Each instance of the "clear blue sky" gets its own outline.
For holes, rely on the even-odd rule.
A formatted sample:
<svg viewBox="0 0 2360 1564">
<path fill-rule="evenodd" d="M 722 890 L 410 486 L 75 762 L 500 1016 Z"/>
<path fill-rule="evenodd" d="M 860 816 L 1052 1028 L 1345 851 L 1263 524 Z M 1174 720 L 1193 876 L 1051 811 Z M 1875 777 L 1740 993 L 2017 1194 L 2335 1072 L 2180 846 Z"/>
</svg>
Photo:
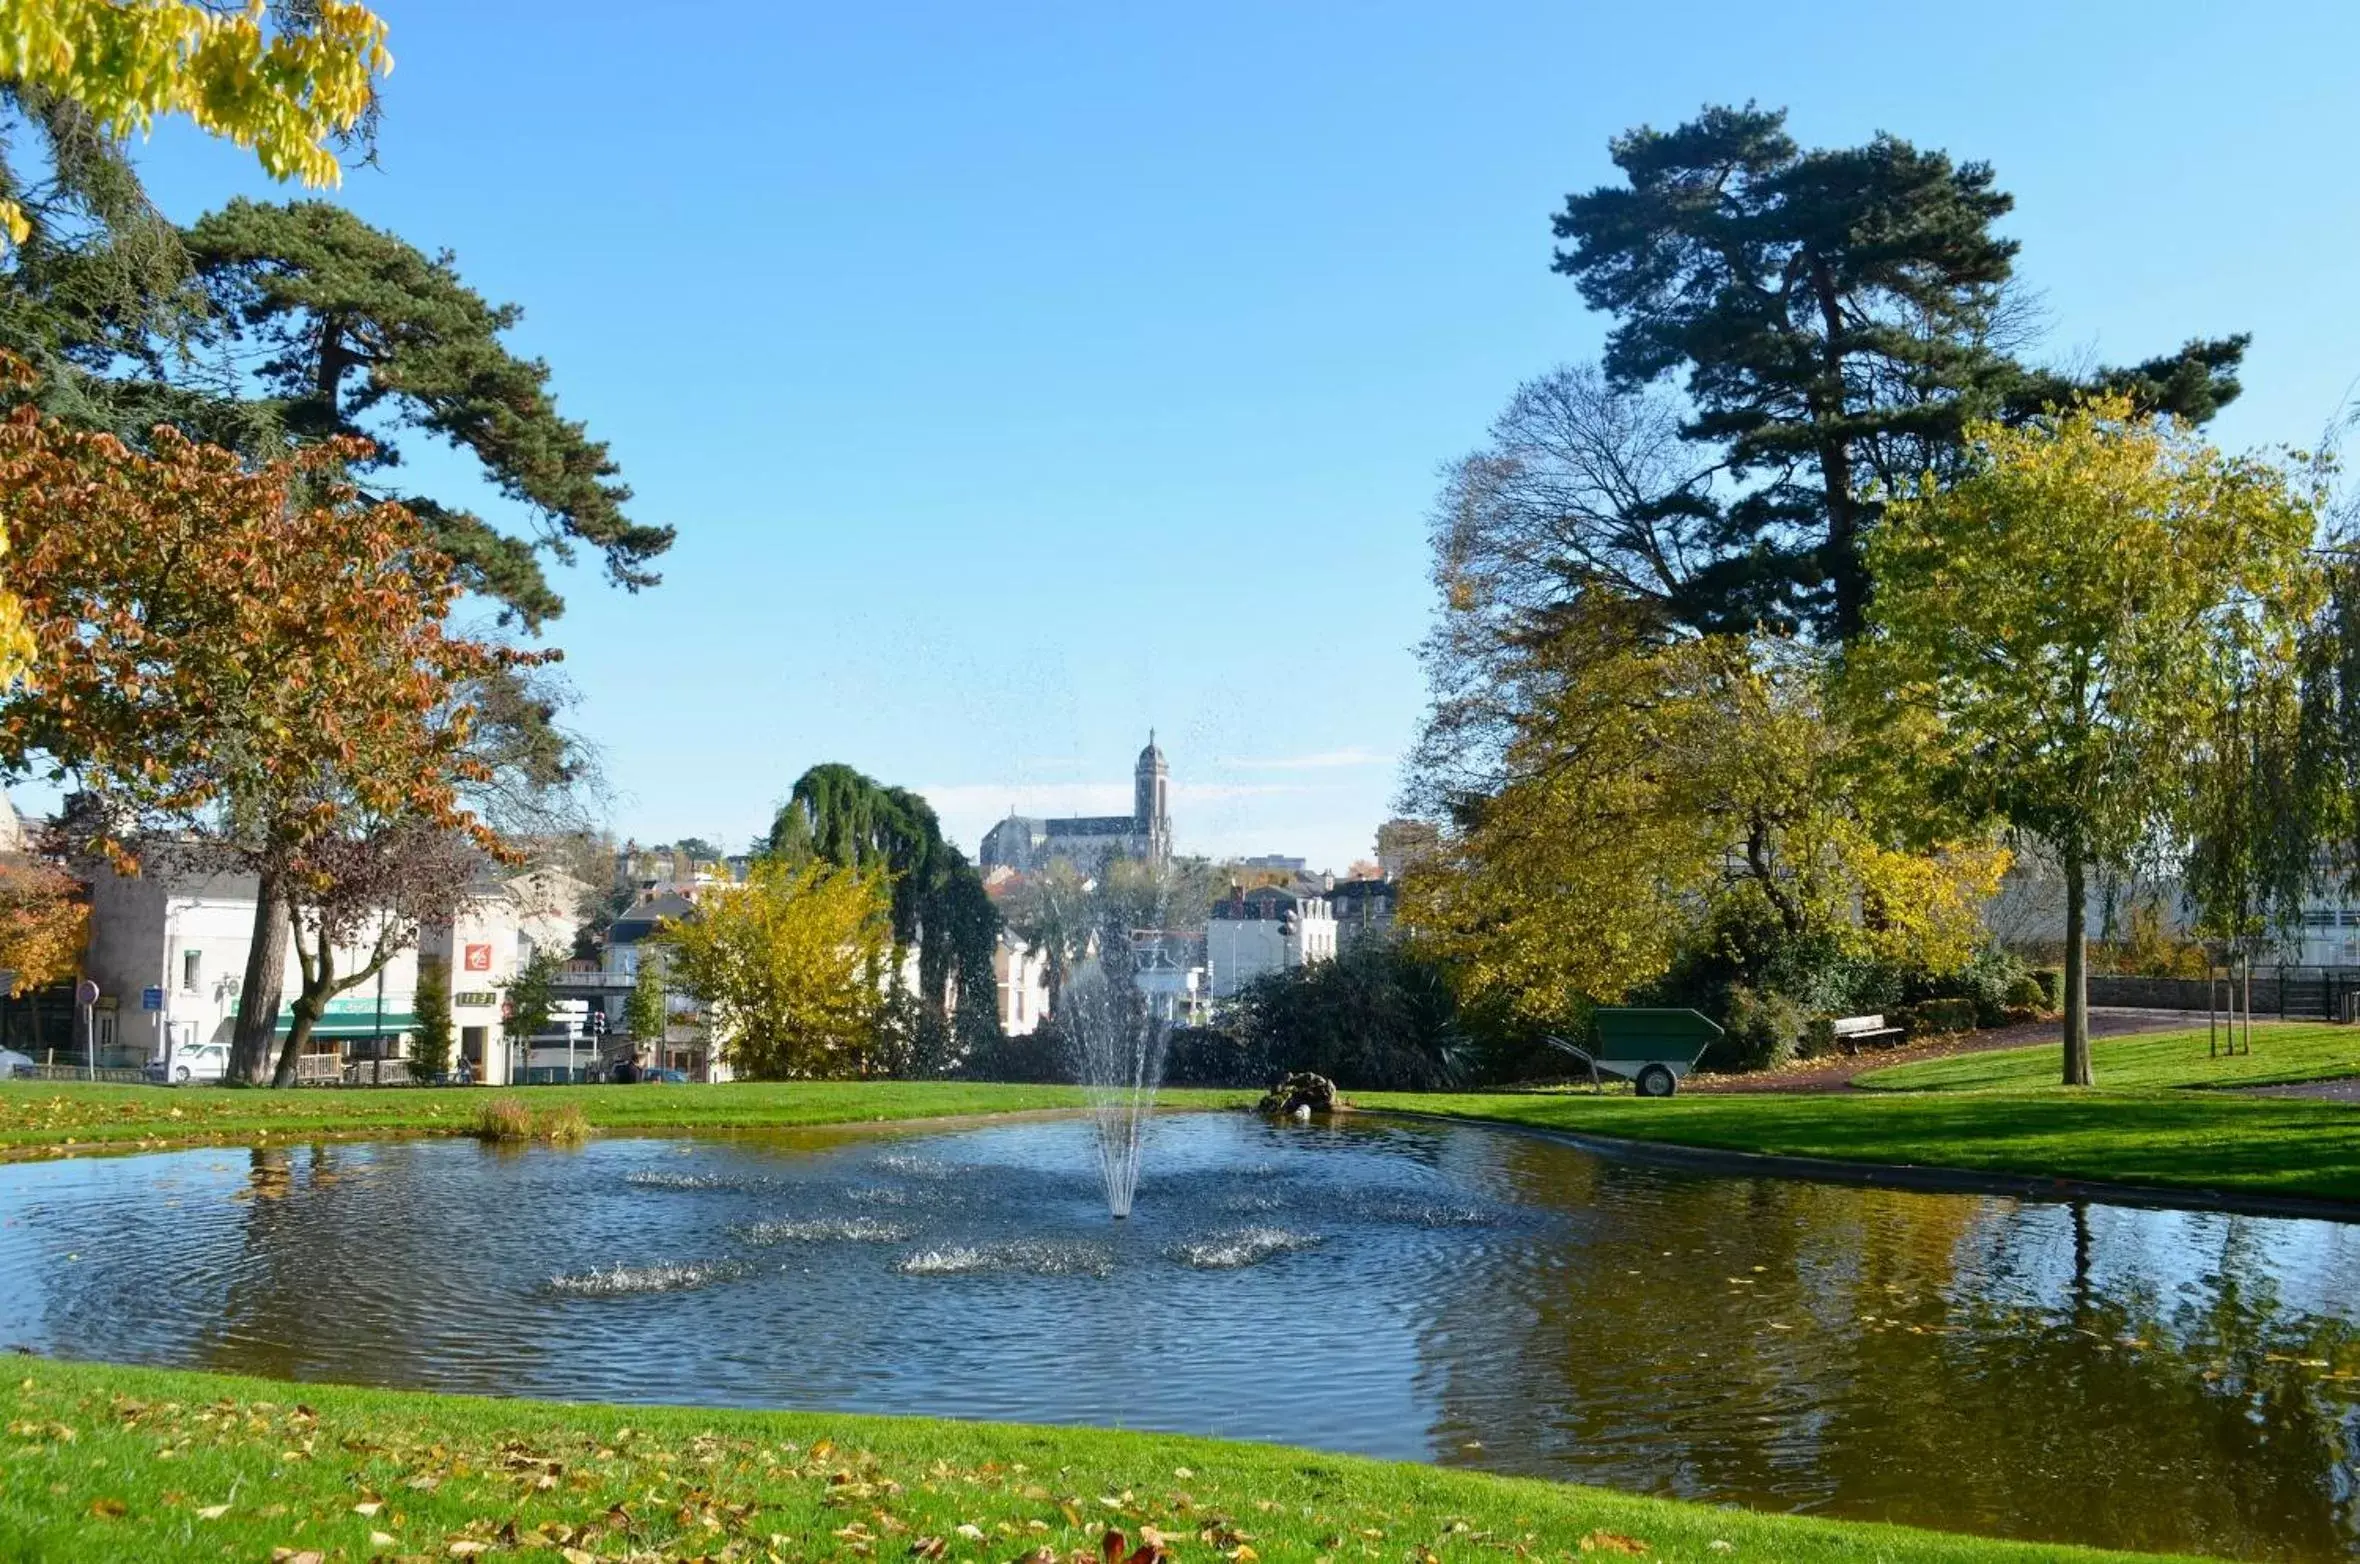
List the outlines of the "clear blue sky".
<svg viewBox="0 0 2360 1564">
<path fill-rule="evenodd" d="M 966 847 L 1004 810 L 1126 809 L 1130 764 L 1152 723 L 1170 757 L 1184 851 L 1297 853 L 1338 868 L 1367 853 L 1423 702 L 1412 649 L 1428 618 L 1423 521 L 1439 463 L 1471 446 L 1518 379 L 1596 350 L 1601 326 L 1549 267 L 1549 218 L 1567 192 L 1604 181 L 1608 137 L 1643 120 L 1668 125 L 1710 100 L 1787 105 L 1804 141 L 1848 144 L 1880 128 L 1996 164 L 2059 355 L 2142 356 L 2197 334 L 2253 331 L 2246 396 L 2217 427 L 2229 444 L 2312 440 L 2360 370 L 2351 101 L 2360 9 L 2346 4 L 1663 5 L 1516 4 L 856 5 L 382 0 L 394 54 L 378 169 L 355 171 L 339 198 L 425 248 L 452 248 L 473 285 L 527 309 L 516 343 L 553 363 L 562 405 L 615 447 L 644 518 L 679 526 L 662 588 L 629 598 L 577 571 L 555 632 L 617 790 L 615 827 L 643 839 L 753 836 L 806 765 L 835 759 L 930 793 Z M 237 153 L 167 130 L 141 154 L 160 200 L 179 218 L 265 183 Z"/>
</svg>

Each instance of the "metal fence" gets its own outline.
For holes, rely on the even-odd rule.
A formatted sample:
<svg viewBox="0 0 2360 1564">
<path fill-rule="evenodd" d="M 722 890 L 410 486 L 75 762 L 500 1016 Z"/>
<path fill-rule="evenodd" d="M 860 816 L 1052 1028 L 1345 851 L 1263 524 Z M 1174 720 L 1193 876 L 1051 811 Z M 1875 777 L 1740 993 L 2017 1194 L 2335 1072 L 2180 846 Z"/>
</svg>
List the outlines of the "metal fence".
<svg viewBox="0 0 2360 1564">
<path fill-rule="evenodd" d="M 2291 1020 L 2344 1021 L 2360 1019 L 2360 966 L 2256 967 L 2251 982 L 2251 1007 L 2256 1016 Z M 2088 978 L 2089 1003 L 2102 1006 L 2202 1011 L 2226 1002 L 2226 985 L 2217 987 L 2199 979 L 2092 975 Z"/>
<path fill-rule="evenodd" d="M 143 1069 L 103 1066 L 93 1071 L 82 1065 L 64 1064 L 17 1065 L 14 1074 L 15 1079 L 41 1081 L 95 1081 L 119 1084 L 139 1084 L 147 1079 Z"/>
</svg>

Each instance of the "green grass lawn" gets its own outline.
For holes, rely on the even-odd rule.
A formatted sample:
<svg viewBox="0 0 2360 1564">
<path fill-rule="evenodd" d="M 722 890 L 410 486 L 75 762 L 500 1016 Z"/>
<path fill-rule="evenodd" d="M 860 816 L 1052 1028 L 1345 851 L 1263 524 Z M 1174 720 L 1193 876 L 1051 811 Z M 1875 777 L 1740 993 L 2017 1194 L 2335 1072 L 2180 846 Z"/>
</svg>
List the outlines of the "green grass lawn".
<svg viewBox="0 0 2360 1564">
<path fill-rule="evenodd" d="M 10 1081 L 0 1084 L 0 1156 L 103 1146 L 120 1147 L 281 1137 L 465 1132 L 497 1088 L 440 1088 L 263 1090 Z M 959 1082 L 799 1082 L 698 1085 L 559 1086 L 517 1088 L 513 1094 L 540 1112 L 571 1102 L 600 1130 L 785 1127 L 1076 1108 L 1085 1102 L 1079 1088 Z M 1255 1092 L 1174 1090 L 1160 1099 L 1177 1106 L 1226 1106 L 1254 1101 Z"/>
<path fill-rule="evenodd" d="M 1598 1559 L 1936 1564 L 2135 1557 L 1639 1498 L 1589 1488 L 1175 1436 L 805 1413 L 778 1414 L 482 1400 L 23 1359 L 0 1390 L 0 1557 L 53 1559 L 414 1560 L 522 1557 L 574 1564 L 596 1559 L 928 1559 L 1096 1564 L 1109 1528 L 1122 1531 L 1127 1552 L 1160 1537 L 1176 1561 Z M 1108 1416 L 1120 1414 L 1121 1388 L 1108 1386 Z"/>
<path fill-rule="evenodd" d="M 2177 1187 L 2360 1201 L 2360 1110 L 2341 1104 L 2254 1098 L 2151 1086 L 2080 1091 L 2029 1086 L 2007 1089 L 1740 1095 L 1685 1094 L 1668 1101 L 1568 1093 L 1354 1094 L 1359 1103 L 1697 1147 Z M 222 1142 L 466 1131 L 495 1091 L 481 1088 L 275 1091 L 0 1083 L 0 1156 Z M 1073 1108 L 1084 1102 L 1077 1088 L 938 1081 L 522 1088 L 514 1094 L 539 1111 L 572 1102 L 602 1131 L 816 1126 Z M 2332 1048 L 2360 1031 L 2290 1027 L 2256 1042 L 2252 1060 L 2217 1061 L 2221 1069 L 2293 1069 L 2298 1048 L 2324 1074 Z M 2097 1046 L 2102 1081 L 2130 1074 L 2116 1056 L 2178 1058 L 2188 1039 L 2168 1036 L 2102 1040 Z M 1251 1102 L 1254 1092 L 1168 1090 L 1158 1099 L 1172 1107 L 1224 1107 Z M 1901 1067 L 1908 1070 L 1966 1067 L 2048 1054 L 2038 1049 Z"/>
<path fill-rule="evenodd" d="M 2138 1089 L 2266 1085 L 2360 1075 L 2360 1027 L 2296 1023 L 2258 1023 L 2253 1029 L 2252 1053 L 2227 1057 L 2210 1057 L 2205 1029 L 2101 1038 L 2093 1041 L 2093 1066 L 2100 1087 Z M 2054 1041 L 2031 1047 L 1977 1053 L 1892 1066 L 1856 1077 L 1856 1085 L 1873 1089 L 1924 1091 L 1976 1091 L 2056 1086 L 2061 1070 L 2061 1046 Z"/>
<path fill-rule="evenodd" d="M 2360 1201 L 2360 1110 L 2349 1105 L 2168 1090 L 2056 1090 L 1683 1095 L 1665 1101 L 1589 1094 L 1355 1094 L 1357 1103 L 1695 1147 L 2162 1186 Z"/>
</svg>

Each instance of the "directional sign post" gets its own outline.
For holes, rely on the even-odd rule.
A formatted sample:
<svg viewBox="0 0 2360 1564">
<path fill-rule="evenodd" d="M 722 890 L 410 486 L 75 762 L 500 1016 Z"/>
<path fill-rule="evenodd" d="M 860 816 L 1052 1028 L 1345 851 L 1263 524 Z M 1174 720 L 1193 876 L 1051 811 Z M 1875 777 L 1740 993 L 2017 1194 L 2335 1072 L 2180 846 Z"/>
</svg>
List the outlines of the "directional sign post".
<svg viewBox="0 0 2360 1564">
<path fill-rule="evenodd" d="M 576 1057 L 578 1043 L 589 1009 L 588 1001 L 576 999 L 557 1001 L 550 1006 L 551 1013 L 564 1027 L 568 1042 L 568 1079 L 570 1083 L 575 1079 L 578 1067 Z"/>
</svg>

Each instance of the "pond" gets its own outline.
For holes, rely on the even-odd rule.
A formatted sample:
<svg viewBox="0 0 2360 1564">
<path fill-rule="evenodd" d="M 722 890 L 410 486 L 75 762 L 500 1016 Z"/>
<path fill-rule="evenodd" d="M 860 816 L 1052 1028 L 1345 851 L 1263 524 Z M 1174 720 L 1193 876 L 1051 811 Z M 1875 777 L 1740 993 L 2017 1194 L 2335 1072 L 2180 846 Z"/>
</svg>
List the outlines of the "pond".
<svg viewBox="0 0 2360 1564">
<path fill-rule="evenodd" d="M 824 1408 L 1181 1430 L 1583 1481 L 1666 1495 L 2035 1538 L 2302 1560 L 2360 1552 L 2360 1225 L 1872 1189 L 1637 1167 L 1517 1133 L 1417 1123 L 1282 1126 L 1236 1114 L 1159 1119 L 1132 1221 L 1107 1219 L 1083 1123 L 1027 1122 L 946 1132 L 602 1139 L 580 1149 L 499 1150 L 457 1140 L 194 1152 L 0 1166 L 0 1343 L 52 1354 L 457 1391 L 610 1400 Z"/>
</svg>

